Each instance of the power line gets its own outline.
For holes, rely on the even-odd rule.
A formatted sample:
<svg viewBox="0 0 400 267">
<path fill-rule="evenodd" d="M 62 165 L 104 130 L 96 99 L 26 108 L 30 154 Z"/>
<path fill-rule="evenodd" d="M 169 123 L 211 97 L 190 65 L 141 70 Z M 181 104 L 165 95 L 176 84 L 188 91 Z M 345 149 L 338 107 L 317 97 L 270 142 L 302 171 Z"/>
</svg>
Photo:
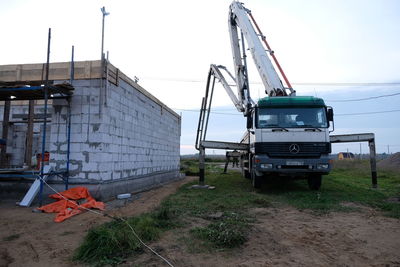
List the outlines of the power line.
<svg viewBox="0 0 400 267">
<path fill-rule="evenodd" d="M 353 82 L 346 83 L 344 82 L 324 82 L 318 83 L 308 82 L 300 83 L 292 83 L 296 85 L 315 86 L 347 86 L 351 87 L 356 86 L 400 86 L 400 83 L 396 82 L 391 83 L 381 82 L 357 82 L 359 83 Z"/>
<path fill-rule="evenodd" d="M 336 115 L 334 116 L 344 116 L 361 115 L 378 114 L 385 113 L 400 112 L 400 108 L 399 110 L 395 110 L 379 111 L 370 112 L 356 113 L 334 114 Z M 210 111 L 210 113 L 214 114 L 225 115 L 229 115 L 240 116 L 243 114 L 230 113 L 220 112 Z M 187 109 L 178 109 L 174 108 L 174 110 L 177 110 L 185 112 L 200 112 L 199 110 Z"/>
<path fill-rule="evenodd" d="M 216 114 L 225 115 L 229 115 L 242 116 L 242 114 L 233 113 L 229 113 L 219 112 L 212 111 L 209 113 Z M 200 110 L 188 109 L 178 109 L 174 108 L 174 110 L 182 111 L 187 112 L 198 112 L 196 113 L 200 112 Z"/>
<path fill-rule="evenodd" d="M 346 102 L 361 101 L 370 100 L 380 98 L 393 96 L 400 95 L 400 93 L 393 93 L 395 94 L 390 94 L 375 96 L 364 98 L 355 99 L 339 100 L 325 100 L 328 102 Z"/>
<path fill-rule="evenodd" d="M 339 114 L 335 114 L 335 116 L 342 116 L 359 115 L 363 115 L 374 114 L 389 113 L 396 112 L 400 112 L 400 108 L 399 110 L 395 110 L 379 111 L 371 112 L 355 113 Z"/>
<path fill-rule="evenodd" d="M 351 87 L 356 86 L 400 86 L 400 82 L 394 82 L 390 83 L 386 82 L 300 82 L 296 83 L 291 83 L 295 85 L 314 86 L 347 86 Z M 200 83 L 206 83 L 206 81 L 205 80 L 197 79 L 191 79 L 173 78 L 151 77 L 144 77 L 144 79 L 153 80 L 167 81 L 176 82 Z M 250 82 L 250 84 L 263 84 L 260 82 Z"/>
</svg>

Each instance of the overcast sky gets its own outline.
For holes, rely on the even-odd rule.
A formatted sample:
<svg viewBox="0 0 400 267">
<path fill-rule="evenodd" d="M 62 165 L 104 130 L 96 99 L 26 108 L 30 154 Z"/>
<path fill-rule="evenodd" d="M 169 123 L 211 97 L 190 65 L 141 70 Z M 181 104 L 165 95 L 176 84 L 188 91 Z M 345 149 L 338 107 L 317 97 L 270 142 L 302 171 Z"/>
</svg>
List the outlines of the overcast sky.
<svg viewBox="0 0 400 267">
<path fill-rule="evenodd" d="M 105 6 L 110 15 L 106 17 L 105 38 L 105 51 L 109 50 L 110 62 L 130 77 L 138 76 L 140 85 L 183 116 L 181 154 L 192 153 L 199 107 L 204 93 L 206 77 L 210 63 L 221 64 L 233 69 L 229 38 L 227 17 L 230 0 L 177 1 L 77 0 L 1 0 L 0 5 L 0 28 L 2 39 L 0 43 L 0 64 L 38 63 L 46 61 L 47 31 L 52 28 L 51 62 L 70 61 L 71 46 L 75 45 L 75 60 L 99 60 L 101 53 L 101 7 Z M 267 38 L 286 73 L 299 95 L 316 95 L 325 98 L 327 103 L 335 108 L 335 134 L 369 132 L 376 134 L 378 152 L 400 152 L 400 111 L 400 95 L 359 101 L 343 102 L 339 101 L 400 93 L 400 0 L 337 0 L 333 1 L 317 0 L 298 1 L 272 0 L 247 0 L 244 5 L 250 9 Z M 246 128 L 240 115 L 236 113 L 221 86 L 214 97 L 215 109 L 227 114 L 213 114 L 210 130 L 210 139 L 238 141 Z M 254 99 L 265 96 L 257 74 L 251 66 L 250 75 L 252 95 Z M 359 144 L 339 144 L 334 146 L 334 152 L 350 150 L 359 154 Z M 331 83 L 393 83 L 365 86 L 327 86 Z M 391 112 L 369 114 L 365 113 L 383 111 Z M 362 145 L 361 151 L 366 153 L 367 147 Z M 324 83 L 321 85 L 310 85 L 310 83 Z"/>
</svg>

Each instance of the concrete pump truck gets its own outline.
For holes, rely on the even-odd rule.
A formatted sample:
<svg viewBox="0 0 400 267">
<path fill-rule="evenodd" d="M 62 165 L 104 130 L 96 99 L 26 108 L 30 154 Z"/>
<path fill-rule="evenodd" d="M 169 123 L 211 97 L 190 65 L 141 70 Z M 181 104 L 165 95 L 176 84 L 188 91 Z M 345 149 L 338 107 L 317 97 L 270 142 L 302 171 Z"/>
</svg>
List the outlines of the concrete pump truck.
<svg viewBox="0 0 400 267">
<path fill-rule="evenodd" d="M 209 71 L 205 96 L 202 102 L 196 141 L 196 147 L 199 151 L 200 184 L 204 184 L 204 160 L 206 148 L 219 149 L 234 149 L 242 151 L 241 158 L 241 167 L 243 176 L 252 180 L 253 187 L 258 188 L 262 185 L 263 179 L 283 176 L 308 180 L 309 189 L 316 190 L 320 188 L 322 175 L 328 174 L 331 169 L 329 158 L 331 147 L 329 132 L 334 129 L 333 120 L 333 109 L 325 105 L 323 99 L 311 96 L 296 96 L 296 92 L 292 87 L 255 20 L 250 10 L 244 7 L 242 3 L 235 1 L 230 6 L 228 19 L 231 44 L 234 66 L 234 75 L 228 71 L 226 67 L 212 64 Z M 240 143 L 223 142 L 206 140 L 207 129 L 215 83 L 216 79 L 221 83 L 235 106 L 247 119 L 247 130 Z M 250 96 L 250 92 L 247 68 L 246 53 L 247 49 L 251 54 L 265 89 L 266 97 L 254 102 Z M 233 92 L 223 73 L 229 77 L 237 87 L 237 97 Z M 278 69 L 287 86 L 284 86 L 270 58 Z"/>
</svg>

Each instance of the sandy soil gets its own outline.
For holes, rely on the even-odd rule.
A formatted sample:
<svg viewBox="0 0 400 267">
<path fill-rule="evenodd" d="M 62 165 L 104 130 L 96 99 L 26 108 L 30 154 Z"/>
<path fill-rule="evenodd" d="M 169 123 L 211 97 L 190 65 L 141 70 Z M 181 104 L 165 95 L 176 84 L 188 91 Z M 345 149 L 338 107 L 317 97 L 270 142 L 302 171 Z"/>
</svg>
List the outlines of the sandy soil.
<svg viewBox="0 0 400 267">
<path fill-rule="evenodd" d="M 5 200 L 0 198 L 0 267 L 5 266 L 81 266 L 70 261 L 74 251 L 82 241 L 88 230 L 93 226 L 112 220 L 107 217 L 101 216 L 88 212 L 73 217 L 61 223 L 52 222 L 56 214 L 37 213 L 33 213 L 31 208 L 24 208 L 15 205 L 16 200 Z M 158 206 L 162 199 L 175 192 L 183 184 L 197 178 L 195 177 L 187 177 L 183 180 L 177 181 L 149 191 L 140 193 L 134 196 L 133 201 L 128 203 L 124 200 L 117 200 L 106 203 L 106 210 L 108 214 L 116 216 L 133 216 L 153 209 Z"/>
<path fill-rule="evenodd" d="M 168 232 L 157 242 L 150 245 L 167 258 L 176 266 L 400 266 L 400 220 L 384 217 L 371 208 L 362 207 L 361 212 L 343 213 L 332 213 L 322 216 L 288 207 L 271 207 L 250 210 L 257 220 L 250 231 L 249 241 L 241 248 L 230 252 L 190 253 L 182 238 L 189 229 L 182 229 Z M 75 248 L 79 245 L 88 229 L 110 219 L 90 213 L 84 213 L 59 224 L 53 222 L 54 214 L 32 213 L 31 209 L 16 207 L 15 200 L 0 200 L 0 266 L 77 266 L 69 260 Z M 175 182 L 160 188 L 141 193 L 138 198 L 130 203 L 124 203 L 116 201 L 109 203 L 109 214 L 130 216 L 154 209 L 167 195 L 175 192 L 180 185 L 195 178 L 189 177 L 182 181 Z M 164 266 L 161 260 L 147 252 L 141 255 L 131 258 L 123 265 L 129 266 L 135 264 L 142 266 Z M 353 205 L 351 202 L 343 205 Z"/>
</svg>

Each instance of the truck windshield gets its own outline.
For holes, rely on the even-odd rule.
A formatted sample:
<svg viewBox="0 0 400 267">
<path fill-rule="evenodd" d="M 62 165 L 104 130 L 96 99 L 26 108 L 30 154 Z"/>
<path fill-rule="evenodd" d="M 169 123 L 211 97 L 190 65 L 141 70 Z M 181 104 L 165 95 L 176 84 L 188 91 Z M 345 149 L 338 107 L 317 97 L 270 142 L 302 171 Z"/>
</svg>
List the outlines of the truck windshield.
<svg viewBox="0 0 400 267">
<path fill-rule="evenodd" d="M 314 128 L 327 128 L 328 126 L 326 115 L 325 108 L 321 107 L 301 107 L 281 108 L 275 107 L 273 108 L 258 108 L 256 123 L 256 128 L 274 128 L 278 127 L 291 128 L 305 128 L 309 127 Z"/>
</svg>

